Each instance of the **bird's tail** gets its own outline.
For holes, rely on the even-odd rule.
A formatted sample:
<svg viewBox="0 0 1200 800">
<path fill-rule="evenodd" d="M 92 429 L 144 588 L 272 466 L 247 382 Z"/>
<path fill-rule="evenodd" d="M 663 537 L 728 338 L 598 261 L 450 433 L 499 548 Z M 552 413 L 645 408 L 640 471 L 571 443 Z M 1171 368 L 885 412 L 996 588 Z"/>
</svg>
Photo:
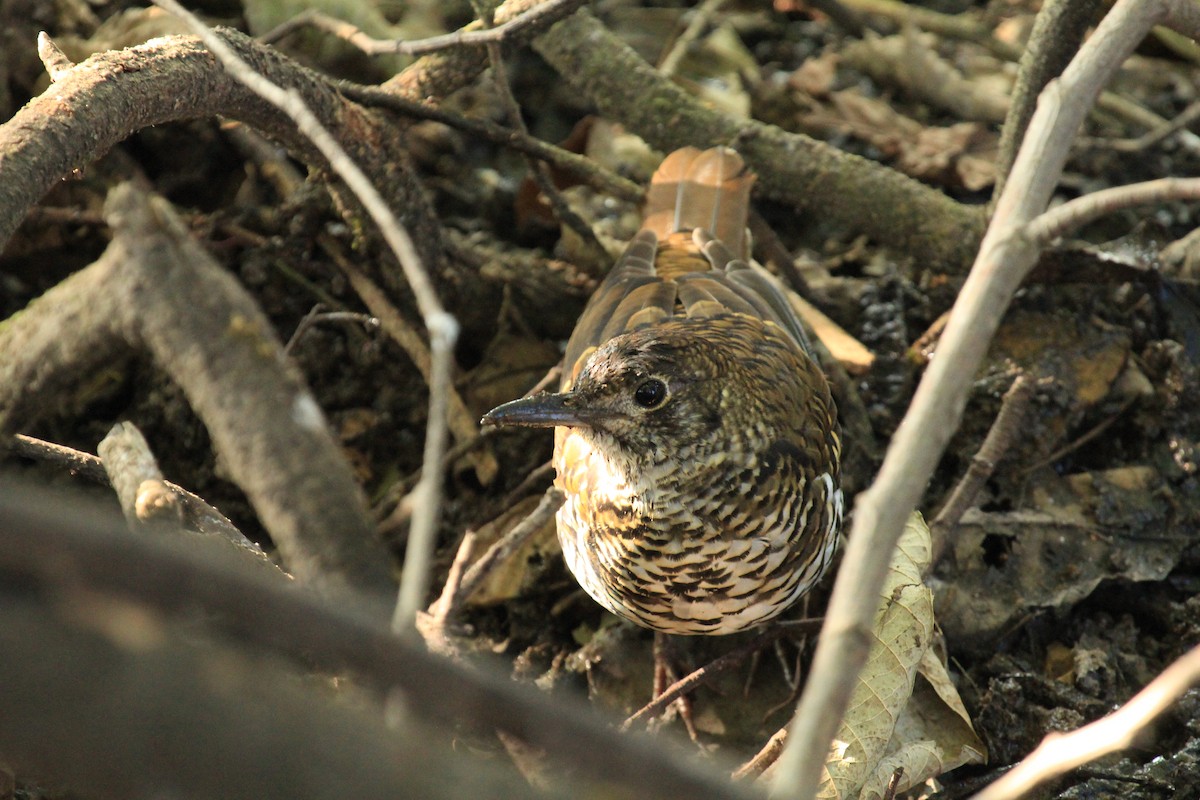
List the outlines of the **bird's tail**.
<svg viewBox="0 0 1200 800">
<path fill-rule="evenodd" d="M 750 193 L 755 177 L 737 152 L 727 147 L 717 147 L 702 151 L 693 147 L 686 147 L 669 154 L 653 175 L 647 196 L 643 228 L 651 230 L 663 241 L 672 233 L 702 228 L 724 242 L 727 247 L 740 258 L 748 259 L 748 239 L 746 230 Z"/>
</svg>

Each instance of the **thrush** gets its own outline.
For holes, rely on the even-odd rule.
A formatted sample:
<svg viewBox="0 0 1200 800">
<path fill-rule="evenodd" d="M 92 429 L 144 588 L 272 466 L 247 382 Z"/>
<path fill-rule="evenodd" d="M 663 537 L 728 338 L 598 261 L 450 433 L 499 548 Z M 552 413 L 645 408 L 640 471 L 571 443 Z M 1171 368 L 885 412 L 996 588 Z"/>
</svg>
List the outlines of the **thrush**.
<svg viewBox="0 0 1200 800">
<path fill-rule="evenodd" d="M 557 513 L 557 530 L 567 565 L 586 592 L 607 610 L 648 628 L 668 634 L 731 634 L 773 619 L 809 590 L 828 569 L 837 545 L 844 510 L 839 477 L 840 443 L 834 402 L 787 292 L 777 279 L 749 259 L 746 223 L 754 176 L 734 150 L 684 148 L 669 155 L 653 176 L 648 192 L 643 226 L 590 300 L 567 345 L 560 391 L 518 400 L 496 407 L 483 418 L 484 424 L 555 427 L 554 466 L 565 501 Z"/>
</svg>

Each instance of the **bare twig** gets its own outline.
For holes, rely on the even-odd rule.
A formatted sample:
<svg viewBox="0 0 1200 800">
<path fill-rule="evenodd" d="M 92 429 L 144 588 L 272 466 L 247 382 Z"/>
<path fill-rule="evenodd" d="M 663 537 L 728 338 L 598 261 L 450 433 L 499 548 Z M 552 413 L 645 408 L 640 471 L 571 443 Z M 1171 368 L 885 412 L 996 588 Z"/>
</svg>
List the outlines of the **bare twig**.
<svg viewBox="0 0 1200 800">
<path fill-rule="evenodd" d="M 414 244 L 371 181 L 313 114 L 297 91 L 282 88 L 254 70 L 237 56 L 213 31 L 174 0 L 155 0 L 156 4 L 184 20 L 228 70 L 240 82 L 288 115 L 322 154 L 371 215 L 397 259 L 412 290 L 430 336 L 432 358 L 429 409 L 421 479 L 417 489 L 419 497 L 410 534 L 393 623 L 397 631 L 415 635 L 416 612 L 424 606 L 440 508 L 442 473 L 439 467 L 446 440 L 447 394 L 450 385 L 452 349 L 458 334 L 458 323 L 443 309 Z"/>
<path fill-rule="evenodd" d="M 755 248 L 766 255 L 766 260 L 775 265 L 789 286 L 796 294 L 806 297 L 810 294 L 807 282 L 796 266 L 791 254 L 772 227 L 757 210 L 751 208 L 748 222 Z"/>
<path fill-rule="evenodd" d="M 352 323 L 371 329 L 380 327 L 380 321 L 378 317 L 358 312 L 344 311 L 325 311 L 321 304 L 317 304 L 302 318 L 285 345 L 285 353 L 291 354 L 297 344 L 308 330 L 320 323 Z"/>
<path fill-rule="evenodd" d="M 1200 102 L 1194 102 L 1174 118 L 1148 131 L 1140 137 L 1123 139 L 1080 137 L 1077 143 L 1079 146 L 1099 149 L 1107 149 L 1119 152 L 1140 152 L 1155 145 L 1176 133 L 1184 130 L 1200 117 Z"/>
<path fill-rule="evenodd" d="M 54 82 L 76 66 L 44 31 L 38 34 L 38 54 L 52 82 Z"/>
<path fill-rule="evenodd" d="M 1015 800 L 1045 782 L 1093 760 L 1132 746 L 1137 736 L 1155 718 L 1168 708 L 1185 692 L 1200 681 L 1200 646 L 1196 646 L 1177 660 L 1121 708 L 1109 715 L 1069 733 L 1050 733 L 1035 750 L 1001 778 L 974 796 L 971 800 Z"/>
<path fill-rule="evenodd" d="M 936 564 L 950 532 L 973 502 L 976 495 L 991 476 L 996 466 L 1011 446 L 1015 437 L 1019 434 L 1036 382 L 1028 374 L 1021 374 L 1015 380 L 1003 397 L 1000 409 L 979 450 L 972 458 L 968 468 L 930 526 L 933 543 L 930 564 Z"/>
<path fill-rule="evenodd" d="M 841 0 L 846 6 L 859 12 L 884 16 L 902 24 L 909 24 L 944 37 L 974 42 L 981 45 L 1007 61 L 1015 61 L 1021 56 L 1021 50 L 1018 46 L 996 39 L 989 28 L 966 14 L 947 14 L 896 0 Z"/>
<path fill-rule="evenodd" d="M 467 564 L 472 557 L 477 538 L 473 531 L 466 531 L 449 570 L 445 584 L 438 600 L 431 609 L 431 615 L 435 624 L 440 627 L 444 627 L 447 620 L 451 618 L 457 610 L 457 603 L 460 598 L 460 589 Z"/>
<path fill-rule="evenodd" d="M 660 72 L 666 76 L 673 76 L 676 72 L 680 63 L 690 47 L 700 36 L 716 14 L 727 0 L 704 0 L 699 7 L 695 8 L 691 13 L 691 18 L 686 28 L 675 41 L 668 52 L 660 61 L 658 67 Z"/>
<path fill-rule="evenodd" d="M 1114 412 L 1082 434 L 1051 453 L 1039 461 L 1025 467 L 1021 470 L 1021 474 L 1028 474 L 1050 465 L 1078 449 L 1101 434 L 1120 418 L 1136 400 L 1136 398 L 1129 398 Z"/>
<path fill-rule="evenodd" d="M 377 285 L 346 256 L 333 238 L 325 234 L 319 234 L 318 240 L 325 251 L 346 275 L 358 296 L 379 322 L 384 330 L 407 354 L 432 390 L 434 382 L 434 361 L 430 347 Z M 475 415 L 470 410 L 452 382 L 448 382 L 445 395 L 447 422 L 458 445 L 471 447 L 480 434 Z M 483 451 L 475 461 L 477 475 L 484 485 L 490 483 L 499 467 L 489 451 Z"/>
<path fill-rule="evenodd" d="M 645 193 L 640 185 L 607 169 L 588 158 L 542 141 L 514 129 L 497 125 L 486 120 L 458 115 L 444 108 L 406 98 L 376 87 L 362 85 L 346 81 L 338 81 L 334 83 L 345 96 L 365 106 L 384 108 L 397 113 L 438 122 L 466 133 L 499 144 L 549 163 L 596 189 L 628 201 L 640 201 Z"/>
<path fill-rule="evenodd" d="M 246 538 L 221 512 L 193 493 L 168 481 L 164 481 L 164 486 L 183 502 L 183 525 L 187 530 L 207 536 L 220 536 L 235 546 L 237 550 L 252 553 L 259 561 L 267 561 L 267 557 L 260 547 Z M 74 474 L 103 485 L 110 483 L 104 462 L 97 456 L 61 445 L 18 434 L 14 437 L 13 452 L 24 457 L 60 466 Z"/>
<path fill-rule="evenodd" d="M 773 789 L 780 796 L 808 799 L 815 795 L 826 754 L 870 647 L 869 631 L 878 591 L 897 539 L 962 416 L 971 380 L 1012 297 L 1038 255 L 1038 247 L 1022 234 L 1024 227 L 1045 209 L 1066 161 L 1070 144 L 1102 88 L 1153 25 L 1168 21 L 1193 33 L 1200 25 L 1200 8 L 1185 0 L 1118 0 L 1058 80 L 1045 89 L 974 265 L 963 286 L 934 359 L 921 381 L 909 411 L 893 438 L 874 485 L 858 497 L 846 553 L 834 589 L 805 692 L 800 700 Z"/>
<path fill-rule="evenodd" d="M 13 438 L 12 453 L 39 462 L 48 463 L 67 470 L 73 475 L 77 475 L 102 485 L 108 484 L 108 477 L 101 459 L 95 455 L 64 446 L 25 435 L 17 435 Z"/>
<path fill-rule="evenodd" d="M 726 671 L 735 667 L 785 634 L 795 631 L 797 626 L 781 625 L 774 625 L 748 642 L 724 654 L 689 674 L 667 687 L 649 703 L 627 718 L 621 725 L 621 730 L 628 730 L 637 722 L 651 719 L 665 711 L 670 704 L 690 691 Z M 819 625 L 819 621 L 813 620 L 810 627 L 815 631 Z"/>
<path fill-rule="evenodd" d="M 123 50 L 99 52 L 69 71 L 0 126 L 0 186 L 4 187 L 5 202 L 0 204 L 0 248 L 9 238 L 27 212 L 48 190 L 101 156 L 136 131 L 167 122 L 218 115 L 246 122 L 287 146 L 292 153 L 317 170 L 328 172 L 328 162 L 287 116 L 231 77 L 195 36 L 169 36 Z M 217 33 L 227 45 L 278 83 L 296 89 L 330 129 L 336 131 L 356 162 L 378 179 L 387 200 L 419 234 L 420 250 L 429 258 L 441 255 L 441 230 L 424 193 L 402 155 L 404 137 L 394 135 L 396 122 L 346 99 L 330 81 L 236 31 L 226 28 Z M 365 212 L 339 179 L 328 185 L 343 214 L 357 227 Z M 401 270 L 380 270 L 391 291 L 401 290 Z"/>
<path fill-rule="evenodd" d="M 235 121 L 230 121 L 221 125 L 221 130 L 246 157 L 257 165 L 262 176 L 272 185 L 279 197 L 285 199 L 294 197 L 304 185 L 305 178 L 289 159 L 285 149 L 270 141 L 248 125 Z"/>
<path fill-rule="evenodd" d="M 1066 202 L 1040 215 L 1027 226 L 1024 234 L 1037 246 L 1046 246 L 1056 239 L 1101 217 L 1126 208 L 1176 201 L 1200 201 L 1200 178 L 1165 178 L 1101 190 Z"/>
<path fill-rule="evenodd" d="M 167 486 L 149 445 L 139 429 L 129 422 L 116 423 L 99 445 L 98 449 L 111 483 L 117 494 L 125 517 L 132 528 L 151 528 L 168 533 L 177 532 L 181 526 L 183 514 L 182 501 Z"/>
<path fill-rule="evenodd" d="M 787 736 L 787 727 L 778 730 L 771 736 L 763 747 L 748 761 L 732 773 L 732 779 L 737 780 L 756 778 L 768 767 L 776 761 L 783 749 Z"/>
<path fill-rule="evenodd" d="M 455 47 L 477 47 L 502 42 L 518 34 L 546 27 L 584 4 L 587 0 L 547 0 L 499 26 L 483 30 L 459 30 L 447 34 L 411 41 L 392 39 L 383 40 L 372 37 L 350 23 L 313 10 L 303 12 L 259 37 L 261 41 L 269 43 L 276 42 L 293 31 L 305 27 L 312 27 L 339 37 L 368 55 L 400 54 L 419 55 Z"/>
<path fill-rule="evenodd" d="M 547 490 L 539 504 L 527 516 L 487 550 L 466 572 L 450 606 L 458 606 L 475 592 L 494 568 L 503 563 L 551 519 L 564 499 L 563 493 L 554 486 Z"/>
<path fill-rule="evenodd" d="M 525 159 L 542 196 L 549 202 L 557 218 L 571 229 L 578 238 L 583 257 L 575 259 L 578 264 L 594 276 L 601 273 L 595 269 L 587 270 L 590 265 L 608 265 L 611 260 L 589 226 L 569 205 L 555 186 L 553 177 L 545 164 L 526 154 Z M 491 42 L 486 47 L 497 93 L 506 110 L 510 125 L 524 136 L 529 136 L 520 108 L 512 92 L 499 43 Z"/>
<path fill-rule="evenodd" d="M 896 796 L 898 787 L 904 773 L 904 766 L 896 768 L 890 778 L 883 795 L 882 800 L 893 800 Z"/>
<path fill-rule="evenodd" d="M 530 471 L 520 483 L 507 493 L 500 503 L 500 507 L 509 508 L 513 506 L 527 494 L 532 487 L 543 485 L 555 474 L 555 470 L 552 459 L 547 461 Z M 484 432 L 498 430 L 494 428 L 489 428 Z"/>
<path fill-rule="evenodd" d="M 114 239 L 101 258 L 82 272 L 109 276 L 105 286 L 85 301 L 102 305 L 104 296 L 119 309 L 113 318 L 129 341 L 145 349 L 180 388 L 208 430 L 215 449 L 235 482 L 243 489 L 278 548 L 290 572 L 316 588 L 338 593 L 387 592 L 393 589 L 387 554 L 375 536 L 364 498 L 314 398 L 286 360 L 270 322 L 244 288 L 224 270 L 190 236 L 164 199 L 149 196 L 127 182 L 112 189 L 104 207 Z"/>
</svg>

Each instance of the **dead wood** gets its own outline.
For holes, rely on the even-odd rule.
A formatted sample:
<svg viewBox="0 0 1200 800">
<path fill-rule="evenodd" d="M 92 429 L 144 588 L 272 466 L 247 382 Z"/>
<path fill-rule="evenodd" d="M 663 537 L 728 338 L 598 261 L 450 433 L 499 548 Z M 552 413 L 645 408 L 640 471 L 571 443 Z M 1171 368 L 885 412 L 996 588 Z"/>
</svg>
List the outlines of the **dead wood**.
<svg viewBox="0 0 1200 800">
<path fill-rule="evenodd" d="M 221 115 L 240 120 L 279 141 L 316 170 L 328 174 L 325 159 L 287 117 L 232 78 L 194 36 L 166 37 L 129 49 L 99 53 L 70 69 L 56 68 L 57 80 L 46 93 L 31 101 L 0 128 L 0 249 L 32 206 L 55 184 L 81 170 L 139 129 L 170 122 Z M 343 97 L 330 81 L 239 32 L 224 28 L 217 30 L 225 43 L 263 75 L 285 88 L 294 89 L 361 168 L 374 177 L 388 205 L 396 211 L 411 232 L 427 264 L 441 263 L 440 231 L 426 197 L 408 167 L 408 156 L 394 122 Z M 329 187 L 355 231 L 367 230 L 359 203 L 331 177 Z M 381 281 L 395 292 L 404 285 L 391 269 L 381 271 Z"/>
<path fill-rule="evenodd" d="M 736 120 L 711 109 L 662 76 L 583 9 L 535 40 L 534 47 L 555 69 L 605 115 L 619 121 L 657 148 L 666 152 L 685 145 L 734 145 L 760 176 L 758 184 L 765 196 L 805 209 L 817 209 L 828 218 L 904 252 L 920 256 L 929 265 L 951 271 L 963 271 L 975 253 L 983 232 L 984 219 L 981 210 L 958 204 L 940 192 L 862 158 L 839 151 L 825 143 L 751 120 Z"/>
<path fill-rule="evenodd" d="M 298 665 L 335 674 L 347 672 L 376 696 L 366 699 L 377 716 L 383 695 L 394 691 L 412 722 L 446 728 L 464 723 L 502 729 L 572 766 L 579 775 L 641 797 L 747 798 L 756 795 L 729 784 L 707 766 L 682 760 L 663 744 L 641 736 L 621 736 L 573 697 L 550 698 L 488 670 L 472 670 L 427 652 L 424 647 L 393 635 L 368 597 L 342 598 L 335 604 L 267 576 L 225 553 L 173 546 L 165 540 L 130 536 L 119 520 L 81 501 L 64 504 L 59 493 L 10 483 L 0 490 L 0 569 L 18 581 L 9 586 L 36 586 L 41 596 L 60 602 L 83 596 L 94 600 L 94 612 L 77 611 L 102 631 L 122 629 L 105 621 L 113 608 L 124 608 L 142 622 L 141 636 L 116 653 L 94 634 L 63 642 L 54 611 L 4 616 L 12 627 L 0 624 L 0 678 L 6 687 L 23 687 L 0 695 L 0 749 L 53 769 L 55 774 L 93 778 L 120 756 L 118 772 L 172 786 L 229 796 L 212 788 L 211 779 L 229 780 L 235 765 L 263 770 L 263 778 L 237 777 L 258 790 L 260 779 L 296 791 L 291 779 L 263 766 L 261 751 L 226 749 L 214 720 L 240 745 L 245 729 L 236 722 L 250 714 L 254 734 L 280 740 L 276 761 L 307 776 L 307 764 L 330 765 L 329 759 L 365 759 L 361 769 L 343 764 L 338 780 L 385 781 L 388 789 L 354 796 L 424 796 L 414 772 L 428 773 L 458 792 L 455 771 L 422 747 L 418 727 L 405 730 L 401 739 L 383 733 L 377 718 L 360 729 L 389 747 L 385 756 L 345 732 L 340 711 L 309 687 L 301 693 L 315 711 L 334 715 L 329 721 L 309 717 L 292 704 L 293 677 L 261 669 L 244 671 L 235 654 L 218 647 L 210 658 L 193 647 L 180 654 L 165 625 L 203 609 L 210 631 L 255 653 L 270 653 Z M 146 722 L 182 709 L 214 707 L 227 710 L 188 718 L 188 735 L 178 739 L 179 774 L 151 774 L 143 753 L 160 727 Z M 193 765 L 221 765 L 211 776 L 192 775 Z M 353 744 L 321 756 L 317 751 L 339 740 Z M 112 716 L 67 718 L 87 708 Z M 375 760 L 395 761 L 403 770 L 371 766 Z M 413 752 L 423 759 L 418 767 L 399 756 Z M 45 636 L 55 649 L 53 654 L 36 649 Z M 212 669 L 232 656 L 231 672 Z M 279 706 L 273 686 L 283 693 L 287 704 Z M 257 715 L 260 701 L 275 714 Z M 115 713 L 122 700 L 133 713 Z M 85 698 L 108 698 L 93 708 Z"/>
</svg>

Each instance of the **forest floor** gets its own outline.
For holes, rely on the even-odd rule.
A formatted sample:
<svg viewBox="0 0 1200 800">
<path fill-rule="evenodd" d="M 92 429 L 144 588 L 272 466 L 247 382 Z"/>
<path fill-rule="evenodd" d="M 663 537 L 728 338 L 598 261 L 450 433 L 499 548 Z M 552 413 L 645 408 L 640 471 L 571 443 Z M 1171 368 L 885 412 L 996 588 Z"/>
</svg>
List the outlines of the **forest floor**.
<svg viewBox="0 0 1200 800">
<path fill-rule="evenodd" d="M 1013 304 L 974 383 L 964 417 L 919 507 L 931 522 L 972 463 L 1018 377 L 1029 384 L 989 477 L 965 511 L 944 527 L 946 544 L 928 580 L 949 669 L 989 760 L 940 777 L 941 797 L 966 797 L 1031 750 L 1049 732 L 1073 729 L 1121 705 L 1200 639 L 1200 301 L 1195 209 L 1181 204 L 1113 214 L 1046 253 Z M 316 175 L 292 196 L 281 197 L 242 138 L 225 122 L 201 120 L 143 129 L 44 198 L 0 255 L 0 316 L 7 317 L 103 252 L 108 236 L 99 209 L 114 182 L 140 176 L 175 204 L 200 242 L 258 299 L 323 407 L 399 558 L 411 511 L 398 501 L 415 485 L 424 441 L 427 385 L 404 352 L 374 325 L 309 313 L 364 309 L 320 237 L 351 242 Z M 1022 42 L 1037 10 L 1031 0 L 928 2 L 932 10 L 970 20 L 995 46 L 901 26 L 894 17 L 853 15 L 866 27 L 850 30 L 819 10 L 829 4 L 726 2 L 671 59 L 676 81 L 723 111 L 815 137 L 935 187 L 962 204 L 982 206 L 992 198 L 1001 123 L 1016 65 L 995 52 Z M 456 352 L 456 385 L 474 416 L 526 392 L 559 362 L 561 347 L 596 280 L 589 268 L 570 266 L 578 248 L 538 197 L 519 155 L 438 122 L 421 122 L 406 132 L 413 163 L 457 254 L 472 253 L 478 286 L 453 285 L 463 330 Z M 847 436 L 847 506 L 870 483 L 928 361 L 963 276 L 821 218 L 765 198 L 756 207 L 786 247 L 804 283 L 801 293 L 873 354 L 873 362 L 853 366 L 848 386 L 859 414 Z M 637 710 L 651 687 L 652 635 L 616 622 L 582 594 L 561 561 L 550 523 L 466 602 L 457 635 L 471 650 L 503 658 L 515 676 L 552 692 L 580 693 L 621 715 Z M 272 543 L 214 455 L 208 435 L 181 392 L 147 357 L 133 355 L 88 378 L 24 433 L 91 452 L 117 420 L 133 420 L 144 432 L 169 479 L 208 500 L 268 549 Z M 1185 127 L 1154 141 L 1134 141 L 1200 102 L 1200 66 L 1153 37 L 1140 48 L 1110 89 L 1141 116 L 1107 105 L 1092 115 L 1068 163 L 1059 198 L 1158 177 L 1200 175 L 1200 139 Z M 492 436 L 487 458 L 471 452 L 449 468 L 434 583 L 440 587 L 465 530 L 476 531 L 478 552 L 529 514 L 549 484 L 550 435 L 525 431 Z M 783 639 L 693 694 L 694 718 L 702 748 L 724 763 L 744 762 L 787 720 L 814 644 L 812 636 Z M 1075 771 L 1047 790 L 1046 797 L 1200 797 L 1200 691 L 1193 690 L 1125 753 Z M 656 156 L 615 120 L 603 119 L 528 47 L 506 50 L 512 87 L 533 136 L 580 151 L 638 182 L 645 182 Z M 34 47 L 36 31 L 48 30 L 73 59 L 101 46 L 116 47 L 161 23 L 106 3 L 104 29 L 46 2 L 34 14 L 2 19 L 0 118 L 6 119 L 46 85 Z M 688 8 L 600 3 L 593 13 L 651 63 L 661 64 L 691 18 Z M 559 188 L 612 252 L 637 229 L 637 205 L 563 180 Z M 278 46 L 323 72 L 365 83 L 381 81 L 391 67 L 307 33 Z M 503 122 L 503 105 L 486 77 L 445 101 L 454 111 Z M 673 657 L 696 667 L 746 641 L 747 636 L 681 641 Z M 260 31 L 270 26 L 247 9 L 223 2 L 215 12 L 225 23 Z M 829 577 L 791 616 L 820 616 L 832 581 Z M 22 459 L 4 468 L 67 483 L 53 468 Z M 505 277 L 536 269 L 557 271 L 554 283 Z M 942 64 L 958 82 L 930 79 L 929 63 Z"/>
</svg>

